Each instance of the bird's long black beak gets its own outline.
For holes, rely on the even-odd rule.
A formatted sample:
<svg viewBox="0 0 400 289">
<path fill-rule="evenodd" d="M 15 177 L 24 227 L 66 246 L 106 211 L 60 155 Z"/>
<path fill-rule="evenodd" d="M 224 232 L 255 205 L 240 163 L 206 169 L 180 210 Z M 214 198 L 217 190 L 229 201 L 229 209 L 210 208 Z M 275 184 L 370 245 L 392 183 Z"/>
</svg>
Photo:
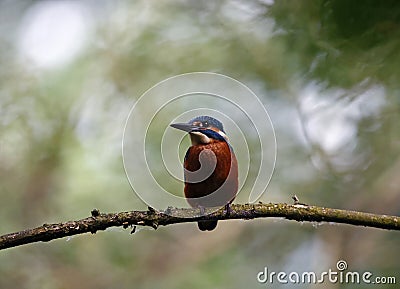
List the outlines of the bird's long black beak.
<svg viewBox="0 0 400 289">
<path fill-rule="evenodd" d="M 176 123 L 169 125 L 174 128 L 188 132 L 190 132 L 196 129 L 199 129 L 199 127 L 188 123 Z"/>
</svg>

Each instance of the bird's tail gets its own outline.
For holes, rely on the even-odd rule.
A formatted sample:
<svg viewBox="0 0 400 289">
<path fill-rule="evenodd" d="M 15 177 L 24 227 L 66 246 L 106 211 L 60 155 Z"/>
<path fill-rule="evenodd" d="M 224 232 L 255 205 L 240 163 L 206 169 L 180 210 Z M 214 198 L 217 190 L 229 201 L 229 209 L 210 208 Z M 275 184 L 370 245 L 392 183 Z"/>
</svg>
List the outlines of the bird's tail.
<svg viewBox="0 0 400 289">
<path fill-rule="evenodd" d="M 198 224 L 198 228 L 202 231 L 211 231 L 215 229 L 217 225 L 218 220 L 208 220 L 206 221 L 199 221 Z"/>
</svg>

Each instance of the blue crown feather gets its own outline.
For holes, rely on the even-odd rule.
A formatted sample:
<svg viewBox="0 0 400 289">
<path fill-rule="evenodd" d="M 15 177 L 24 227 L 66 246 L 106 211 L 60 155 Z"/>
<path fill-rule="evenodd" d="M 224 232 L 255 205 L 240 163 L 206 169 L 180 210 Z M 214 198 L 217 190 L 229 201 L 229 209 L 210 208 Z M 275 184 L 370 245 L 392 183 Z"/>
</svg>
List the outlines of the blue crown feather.
<svg viewBox="0 0 400 289">
<path fill-rule="evenodd" d="M 209 116 L 199 116 L 189 121 L 189 123 L 200 122 L 204 123 L 208 123 L 209 126 L 212 126 L 217 128 L 223 132 L 225 133 L 223 126 L 223 125 L 221 122 L 214 118 Z"/>
</svg>

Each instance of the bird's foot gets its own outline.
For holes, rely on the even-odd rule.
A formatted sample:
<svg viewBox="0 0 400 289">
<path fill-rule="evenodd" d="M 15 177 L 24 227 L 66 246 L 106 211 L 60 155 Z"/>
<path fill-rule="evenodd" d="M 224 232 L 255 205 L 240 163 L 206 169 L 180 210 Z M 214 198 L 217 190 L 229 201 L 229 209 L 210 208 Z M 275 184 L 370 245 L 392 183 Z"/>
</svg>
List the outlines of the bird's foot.
<svg viewBox="0 0 400 289">
<path fill-rule="evenodd" d="M 231 210 L 230 203 L 229 203 L 225 205 L 225 216 L 229 217 L 231 213 Z"/>
<path fill-rule="evenodd" d="M 204 216 L 205 214 L 205 207 L 199 205 L 198 207 L 200 211 L 200 216 Z"/>
</svg>

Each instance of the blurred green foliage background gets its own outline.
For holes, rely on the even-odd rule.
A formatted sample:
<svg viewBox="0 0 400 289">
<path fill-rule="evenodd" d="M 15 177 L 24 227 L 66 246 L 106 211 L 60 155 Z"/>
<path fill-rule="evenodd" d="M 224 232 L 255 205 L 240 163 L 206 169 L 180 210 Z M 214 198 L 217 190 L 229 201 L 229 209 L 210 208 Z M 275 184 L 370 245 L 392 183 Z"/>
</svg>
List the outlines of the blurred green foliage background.
<svg viewBox="0 0 400 289">
<path fill-rule="evenodd" d="M 147 208 L 129 187 L 122 164 L 121 143 L 124 125 L 130 108 L 143 92 L 165 78 L 192 71 L 211 71 L 228 75 L 248 85 L 262 100 L 268 109 L 277 134 L 278 148 L 277 168 L 262 202 L 290 202 L 294 192 L 304 203 L 394 215 L 400 215 L 400 2 L 392 0 L 382 1 L 315 0 L 303 1 L 199 1 L 195 0 L 153 1 L 18 1 L 2 0 L 0 8 L 0 235 L 47 223 L 83 218 L 94 208 L 107 212 Z M 122 229 L 111 229 L 101 233 L 29 245 L 0 252 L 0 288 L 262 288 L 255 277 L 266 266 L 273 271 L 322 271 L 335 268 L 338 260 L 346 260 L 351 271 L 371 271 L 375 275 L 400 277 L 400 234 L 396 232 L 343 225 L 299 223 L 275 219 L 220 222 L 217 230 L 210 233 L 199 232 L 195 223 L 164 227 L 157 230 L 141 229 L 133 235 Z M 302 284 L 295 288 L 364 288 L 358 284 Z M 273 284 L 274 288 L 287 288 L 291 285 Z M 395 285 L 379 285 L 379 288 L 395 288 Z"/>
</svg>

